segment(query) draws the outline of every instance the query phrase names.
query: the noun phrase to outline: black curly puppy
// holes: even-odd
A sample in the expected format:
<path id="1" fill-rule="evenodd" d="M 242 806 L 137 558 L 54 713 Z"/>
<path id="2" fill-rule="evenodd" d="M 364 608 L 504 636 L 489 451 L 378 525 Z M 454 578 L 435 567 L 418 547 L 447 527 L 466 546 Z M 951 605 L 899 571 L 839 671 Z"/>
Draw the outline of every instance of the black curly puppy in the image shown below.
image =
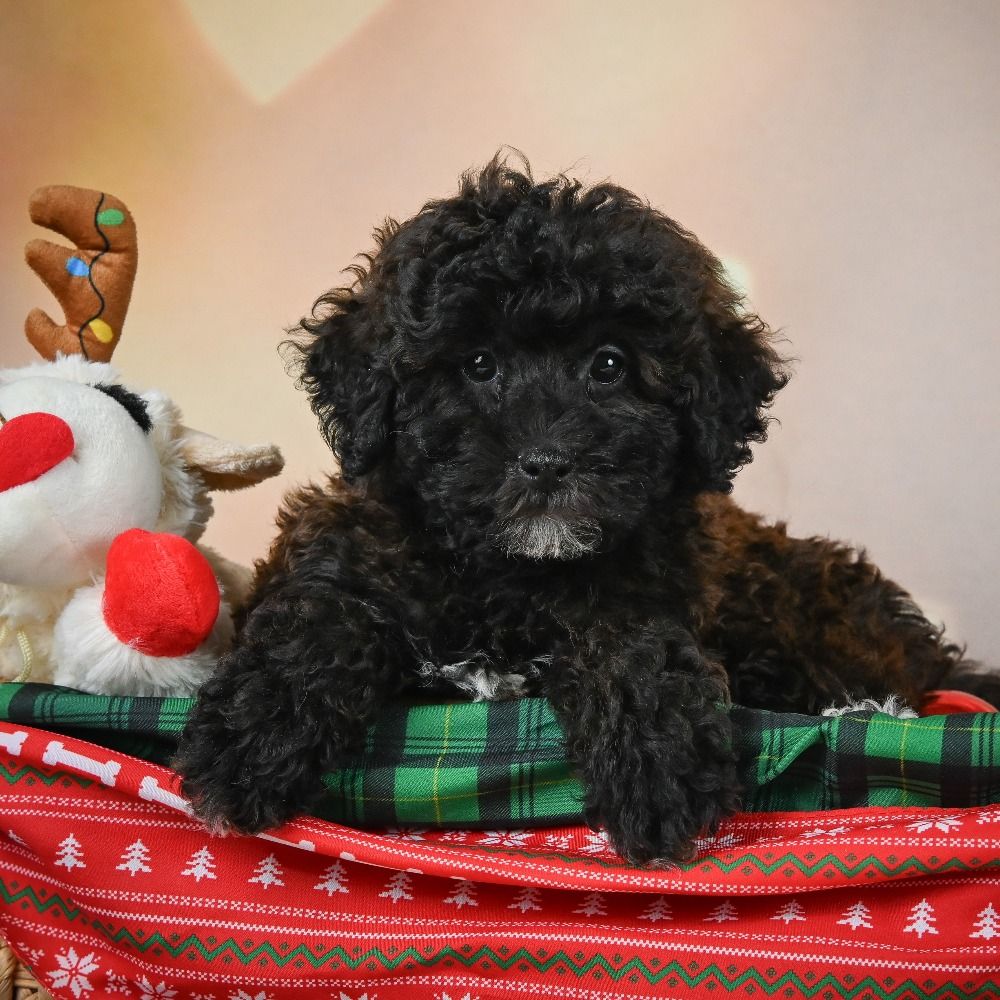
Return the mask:
<path id="1" fill-rule="evenodd" d="M 216 828 L 259 832 L 303 810 L 320 791 L 320 775 L 356 754 L 379 706 L 409 687 L 428 684 L 484 699 L 544 693 L 565 729 L 569 756 L 585 784 L 588 821 L 605 825 L 618 852 L 635 861 L 684 855 L 694 837 L 738 806 L 727 702 L 810 713 L 837 699 L 896 694 L 915 700 L 960 658 L 901 591 L 858 553 L 821 539 L 795 540 L 737 508 L 726 496 L 733 476 L 766 433 L 765 409 L 787 379 L 764 322 L 744 310 L 716 260 L 693 236 L 632 194 L 608 183 L 588 189 L 563 177 L 540 183 L 499 159 L 464 177 L 457 196 L 430 203 L 408 222 L 388 222 L 354 284 L 323 296 L 300 330 L 301 374 L 327 439 L 341 461 L 342 476 L 291 495 L 278 518 L 280 533 L 259 575 L 237 645 L 202 690 L 175 761 L 198 815 Z"/>

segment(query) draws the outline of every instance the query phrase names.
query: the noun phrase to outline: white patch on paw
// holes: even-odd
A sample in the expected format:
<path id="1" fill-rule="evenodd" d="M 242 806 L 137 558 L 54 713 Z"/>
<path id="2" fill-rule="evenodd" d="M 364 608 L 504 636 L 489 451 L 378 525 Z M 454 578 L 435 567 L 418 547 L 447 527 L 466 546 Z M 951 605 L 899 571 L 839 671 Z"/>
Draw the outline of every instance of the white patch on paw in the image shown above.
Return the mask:
<path id="1" fill-rule="evenodd" d="M 840 706 L 833 705 L 821 711 L 821 715 L 825 717 L 838 717 L 854 712 L 876 712 L 902 718 L 918 718 L 918 713 L 912 709 L 897 695 L 890 695 L 882 702 L 873 698 L 863 699 Z"/>
<path id="2" fill-rule="evenodd" d="M 480 652 L 468 659 L 446 664 L 439 664 L 426 660 L 419 668 L 420 675 L 429 683 L 438 680 L 444 680 L 454 685 L 476 701 L 509 700 L 526 697 L 528 683 L 538 676 L 541 666 L 551 662 L 551 656 L 538 656 L 520 672 L 505 671 L 493 664 L 485 654 Z"/>

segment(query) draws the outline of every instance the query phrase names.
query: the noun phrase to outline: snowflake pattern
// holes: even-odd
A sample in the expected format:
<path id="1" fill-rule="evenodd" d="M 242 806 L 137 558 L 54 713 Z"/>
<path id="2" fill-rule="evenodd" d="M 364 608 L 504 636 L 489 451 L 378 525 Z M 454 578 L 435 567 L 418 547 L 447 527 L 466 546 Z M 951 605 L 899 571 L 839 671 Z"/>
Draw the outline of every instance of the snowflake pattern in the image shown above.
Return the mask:
<path id="1" fill-rule="evenodd" d="M 33 967 L 39 964 L 46 953 L 43 949 L 33 948 L 22 942 L 16 944 L 17 953 L 26 961 L 28 965 Z"/>
<path id="2" fill-rule="evenodd" d="M 378 1000 L 376 993 L 371 993 L 370 995 L 366 992 L 358 995 L 357 997 L 353 997 L 350 995 L 343 992 L 339 992 L 339 995 L 335 997 L 335 1000 Z"/>
<path id="3" fill-rule="evenodd" d="M 273 995 L 264 991 L 253 994 L 241 989 L 231 994 L 229 1000 L 274 1000 Z"/>
<path id="4" fill-rule="evenodd" d="M 544 837 L 544 846 L 548 849 L 553 851 L 564 852 L 570 849 L 571 839 L 568 834 L 549 834 Z"/>
<path id="5" fill-rule="evenodd" d="M 802 836 L 803 839 L 810 839 L 821 836 L 836 837 L 848 832 L 850 828 L 846 826 L 836 826 L 828 828 L 815 828 L 803 833 Z"/>
<path id="6" fill-rule="evenodd" d="M 177 996 L 177 991 L 169 987 L 165 982 L 161 982 L 154 987 L 147 977 L 140 977 L 135 984 L 138 989 L 142 991 L 139 1000 L 158 1000 L 158 998 L 171 998 Z"/>
<path id="7" fill-rule="evenodd" d="M 384 830 L 384 835 L 391 838 L 407 841 L 419 842 L 426 840 L 425 834 L 428 832 L 427 828 L 405 828 L 391 827 Z"/>
<path id="8" fill-rule="evenodd" d="M 485 832 L 479 842 L 483 846 L 498 846 L 508 848 L 523 848 L 530 835 L 527 830 L 497 830 Z"/>
<path id="9" fill-rule="evenodd" d="M 109 971 L 107 974 L 107 981 L 106 990 L 110 993 L 119 993 L 128 996 L 132 995 L 131 987 L 127 977 Z"/>
<path id="10" fill-rule="evenodd" d="M 728 849 L 738 845 L 740 837 L 732 833 L 726 833 L 719 836 L 706 838 L 696 838 L 695 843 L 696 850 L 700 853 Z"/>
<path id="11" fill-rule="evenodd" d="M 945 833 L 949 833 L 963 825 L 963 821 L 954 816 L 948 816 L 932 819 L 920 820 L 907 825 L 907 830 L 912 830 L 918 833 L 924 833 L 934 829 Z"/>
<path id="12" fill-rule="evenodd" d="M 89 979 L 90 975 L 98 971 L 99 967 L 95 960 L 95 953 L 92 952 L 84 956 L 78 956 L 74 948 L 69 947 L 65 953 L 56 954 L 56 960 L 61 968 L 54 970 L 50 970 L 49 974 L 52 978 L 52 986 L 59 988 L 68 988 L 72 993 L 74 997 L 80 997 L 87 993 L 93 992 L 94 988 Z"/>
<path id="13" fill-rule="evenodd" d="M 593 855 L 614 853 L 607 833 L 603 830 L 587 832 L 585 843 L 579 848 L 582 853 Z"/>
<path id="14" fill-rule="evenodd" d="M 445 842 L 463 844 L 467 843 L 468 835 L 467 831 L 461 830 L 451 830 L 445 832 L 441 835 L 440 839 Z"/>
<path id="15" fill-rule="evenodd" d="M 434 994 L 435 1000 L 481 1000 L 477 994 L 474 998 L 470 992 L 468 992 L 460 996 L 457 995 L 453 997 L 448 992 L 444 992 Z"/>
<path id="16" fill-rule="evenodd" d="M 191 1000 L 216 1000 L 215 994 L 192 993 L 190 999 Z"/>

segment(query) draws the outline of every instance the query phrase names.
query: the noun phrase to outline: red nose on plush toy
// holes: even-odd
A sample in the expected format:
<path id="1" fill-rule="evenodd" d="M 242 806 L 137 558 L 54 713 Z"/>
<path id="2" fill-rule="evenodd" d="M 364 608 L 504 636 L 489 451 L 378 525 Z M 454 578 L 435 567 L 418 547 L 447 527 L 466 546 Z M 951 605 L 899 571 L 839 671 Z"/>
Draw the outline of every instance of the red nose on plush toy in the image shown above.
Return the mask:
<path id="1" fill-rule="evenodd" d="M 162 657 L 186 655 L 198 647 L 210 632 L 218 616 L 220 604 L 219 588 L 211 567 L 200 551 L 183 537 L 131 528 L 116 538 L 108 553 L 103 612 L 108 627 L 120 641 L 148 655 Z"/>
<path id="2" fill-rule="evenodd" d="M 44 412 L 32 412 L 13 417 L 0 426 L 0 493 L 37 479 L 71 455 L 76 447 L 72 431 L 67 423 L 55 415 Z"/>

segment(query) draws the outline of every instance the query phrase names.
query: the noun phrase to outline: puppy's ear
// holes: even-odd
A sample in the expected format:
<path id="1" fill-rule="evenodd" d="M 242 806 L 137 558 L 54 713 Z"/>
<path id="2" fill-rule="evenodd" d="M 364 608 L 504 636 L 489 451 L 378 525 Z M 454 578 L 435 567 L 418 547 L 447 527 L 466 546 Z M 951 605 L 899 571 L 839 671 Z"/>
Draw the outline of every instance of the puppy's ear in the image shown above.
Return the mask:
<path id="1" fill-rule="evenodd" d="M 735 473 L 752 459 L 751 443 L 765 440 L 769 421 L 765 411 L 789 377 L 782 360 L 770 344 L 771 334 L 766 324 L 756 316 L 743 310 L 741 297 L 727 284 L 717 263 L 713 261 L 705 283 L 696 339 L 699 345 L 694 368 L 687 381 L 686 419 L 688 423 L 687 443 L 693 454 L 688 456 L 698 471 L 700 488 L 730 492 Z"/>
<path id="2" fill-rule="evenodd" d="M 303 320 L 299 330 L 306 336 L 291 343 L 300 355 L 298 362 L 300 384 L 308 391 L 324 437 L 339 460 L 344 477 L 350 480 L 373 470 L 389 451 L 391 420 L 395 395 L 395 383 L 385 363 L 383 344 L 371 306 L 350 289 L 339 289 L 321 298 L 314 307 L 313 318 Z"/>

